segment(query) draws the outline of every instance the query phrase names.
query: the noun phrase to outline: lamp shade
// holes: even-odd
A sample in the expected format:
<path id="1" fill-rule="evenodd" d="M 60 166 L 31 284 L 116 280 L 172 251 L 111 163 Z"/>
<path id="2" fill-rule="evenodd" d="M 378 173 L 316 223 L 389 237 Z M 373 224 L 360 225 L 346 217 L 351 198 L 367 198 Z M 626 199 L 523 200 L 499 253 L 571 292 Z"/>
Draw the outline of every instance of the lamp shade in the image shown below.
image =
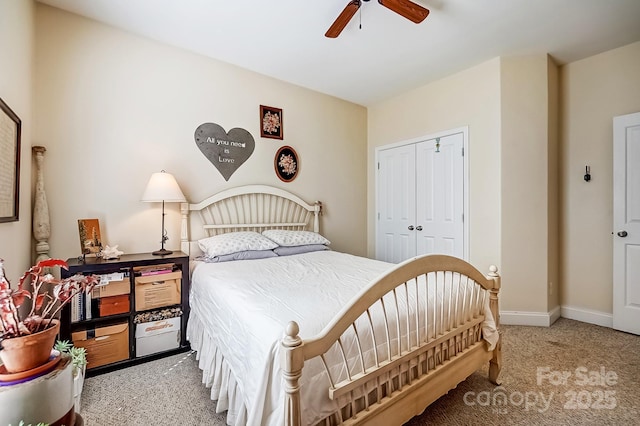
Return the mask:
<path id="1" fill-rule="evenodd" d="M 185 202 L 186 200 L 174 176 L 164 171 L 153 173 L 142 196 L 141 202 Z"/>

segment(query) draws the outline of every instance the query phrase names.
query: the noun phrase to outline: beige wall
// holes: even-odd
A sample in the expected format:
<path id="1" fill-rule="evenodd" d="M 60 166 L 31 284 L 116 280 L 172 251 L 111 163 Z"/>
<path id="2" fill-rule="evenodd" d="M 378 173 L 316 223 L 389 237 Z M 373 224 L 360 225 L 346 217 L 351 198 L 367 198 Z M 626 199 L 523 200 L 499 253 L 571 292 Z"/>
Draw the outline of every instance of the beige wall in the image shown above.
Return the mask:
<path id="1" fill-rule="evenodd" d="M 534 56 L 501 58 L 501 163 L 502 167 L 501 194 L 501 219 L 502 276 L 505 285 L 501 300 L 503 309 L 517 311 L 548 312 L 547 284 L 550 280 L 549 248 L 557 244 L 557 240 L 549 241 L 550 218 L 556 218 L 558 206 L 549 204 L 549 193 L 551 166 L 549 162 L 549 59 L 546 54 Z"/>
<path id="2" fill-rule="evenodd" d="M 613 220 L 612 207 L 613 117 L 640 111 L 640 41 L 632 44 L 563 66 L 561 70 L 561 108 L 562 138 L 561 189 L 562 211 L 561 233 L 563 242 L 561 304 L 565 306 L 607 313 L 612 313 L 612 228 Z M 583 180 L 585 165 L 591 165 L 592 180 L 588 183 Z"/>
<path id="3" fill-rule="evenodd" d="M 470 185 L 470 261 L 482 269 L 495 262 L 506 276 L 501 309 L 545 312 L 561 305 L 611 313 L 612 117 L 640 110 L 640 42 L 563 66 L 559 71 L 548 57 L 498 58 L 377 104 L 368 109 L 151 41 L 37 3 L 36 66 L 31 86 L 31 59 L 33 23 L 31 2 L 0 1 L 0 51 L 8 52 L 0 61 L 12 58 L 10 68 L 1 62 L 0 94 L 23 119 L 23 148 L 20 223 L 0 224 L 0 253 L 6 260 L 11 278 L 30 263 L 30 230 L 31 144 L 46 145 L 45 176 L 52 219 L 51 255 L 67 258 L 78 254 L 76 219 L 97 216 L 102 222 L 104 241 L 129 252 L 154 250 L 159 244 L 159 207 L 138 201 L 150 174 L 164 168 L 175 175 L 190 201 L 198 201 L 219 190 L 240 184 L 263 183 L 287 188 L 309 200 L 322 199 L 326 207 L 323 232 L 333 241 L 336 249 L 373 256 L 375 238 L 374 155 L 377 147 L 464 126 L 469 127 Z M 195 146 L 192 132 L 203 122 L 215 122 L 226 128 L 239 127 L 249 130 L 257 141 L 254 154 L 227 183 Z M 292 145 L 301 156 L 301 174 L 292 184 L 281 184 L 272 171 L 273 154 L 281 144 Z M 260 103 L 284 108 L 285 138 L 282 142 L 258 138 L 257 108 Z M 169 248 L 178 247 L 179 217 L 177 204 L 168 206 Z M 534 261 L 517 258 L 518 251 L 535 249 Z M 587 184 L 582 179 L 586 163 L 592 167 L 593 180 Z M 36 121 L 31 142 L 31 90 Z M 513 236 L 521 230 L 528 238 L 527 248 Z M 533 230 L 521 226 L 526 219 L 535 224 Z M 559 220 L 553 203 L 562 203 Z"/>
<path id="4" fill-rule="evenodd" d="M 500 59 L 494 59 L 459 73 L 371 106 L 368 113 L 368 153 L 369 157 L 368 178 L 368 254 L 373 257 L 375 253 L 375 148 L 447 130 L 465 126 L 469 126 L 470 190 L 470 261 L 483 271 L 493 264 L 500 266 L 501 253 L 500 242 L 500 121 Z"/>
<path id="5" fill-rule="evenodd" d="M 559 67 L 546 56 L 500 58 L 370 107 L 368 120 L 369 142 L 369 238 L 368 251 L 373 256 L 375 238 L 374 155 L 375 147 L 469 124 L 471 153 L 471 262 L 481 267 L 490 262 L 499 263 L 504 280 L 501 305 L 503 310 L 548 313 L 559 305 L 580 310 L 612 313 L 612 117 L 640 111 L 640 42 Z M 583 179 L 585 165 L 591 165 L 593 180 L 587 184 Z M 493 217 L 478 217 L 478 205 Z M 477 148 L 480 143 L 484 150 L 479 159 Z M 495 212 L 485 200 L 493 200 Z"/>
<path id="6" fill-rule="evenodd" d="M 547 218 L 548 223 L 547 236 L 548 245 L 547 260 L 548 271 L 547 278 L 548 283 L 547 300 L 547 311 L 551 311 L 560 306 L 560 281 L 561 243 L 559 227 L 561 206 L 560 201 L 560 178 L 559 174 L 560 160 L 560 105 L 559 101 L 560 97 L 559 75 L 560 69 L 551 57 L 547 57 L 548 99 L 548 140 L 547 147 L 548 159 L 547 204 L 548 205 Z"/>
<path id="7" fill-rule="evenodd" d="M 4 259 L 7 276 L 14 285 L 17 280 L 30 265 L 32 260 L 31 240 L 31 202 L 32 158 L 31 154 L 33 121 L 32 114 L 31 84 L 34 22 L 32 1 L 0 0 L 0 98 L 21 118 L 21 153 L 19 207 L 19 222 L 0 223 L 0 258 Z"/>
<path id="8" fill-rule="evenodd" d="M 482 270 L 492 264 L 499 265 L 504 284 L 500 308 L 504 311 L 546 313 L 557 306 L 557 296 L 548 293 L 548 282 L 558 282 L 558 234 L 550 231 L 557 228 L 559 210 L 557 199 L 557 175 L 558 114 L 556 105 L 558 89 L 557 67 L 546 54 L 526 57 L 497 58 L 462 72 L 380 103 L 370 108 L 368 120 L 369 148 L 369 254 L 373 256 L 375 249 L 375 149 L 380 146 L 469 125 L 470 203 L 470 262 Z"/>
<path id="9" fill-rule="evenodd" d="M 140 203 L 140 197 L 151 174 L 162 169 L 174 174 L 188 200 L 195 203 L 225 188 L 246 184 L 268 184 L 290 190 L 308 201 L 322 200 L 326 208 L 320 231 L 332 241 L 334 249 L 366 255 L 366 166 L 366 108 L 147 39 L 39 4 L 37 10 L 35 93 L 37 97 L 37 142 L 47 147 L 45 176 L 52 220 L 51 252 L 54 256 L 69 257 L 79 255 L 77 218 L 100 218 L 104 242 L 130 253 L 156 250 L 160 244 L 160 205 Z M 204 122 L 215 122 L 227 130 L 236 127 L 247 129 L 255 138 L 256 150 L 227 182 L 197 148 L 194 139 L 195 129 Z M 261 104 L 283 108 L 284 141 L 259 138 L 258 111 Z M 293 146 L 300 158 L 300 171 L 296 181 L 283 184 L 274 173 L 273 160 L 276 150 L 283 145 Z M 170 250 L 179 247 L 179 206 L 168 205 L 167 226 Z"/>

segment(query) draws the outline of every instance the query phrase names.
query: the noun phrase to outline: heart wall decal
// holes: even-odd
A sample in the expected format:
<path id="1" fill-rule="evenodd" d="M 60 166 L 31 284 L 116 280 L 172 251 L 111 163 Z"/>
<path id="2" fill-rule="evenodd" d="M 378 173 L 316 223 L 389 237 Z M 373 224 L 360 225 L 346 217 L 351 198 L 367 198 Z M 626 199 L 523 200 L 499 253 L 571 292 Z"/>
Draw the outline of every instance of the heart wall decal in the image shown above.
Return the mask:
<path id="1" fill-rule="evenodd" d="M 227 182 L 231 176 L 252 154 L 255 148 L 255 142 L 253 137 L 247 130 L 239 128 L 233 128 L 227 133 L 220 125 L 213 123 L 204 123 L 197 127 L 194 135 L 196 144 L 200 150 L 205 156 L 218 170 Z"/>

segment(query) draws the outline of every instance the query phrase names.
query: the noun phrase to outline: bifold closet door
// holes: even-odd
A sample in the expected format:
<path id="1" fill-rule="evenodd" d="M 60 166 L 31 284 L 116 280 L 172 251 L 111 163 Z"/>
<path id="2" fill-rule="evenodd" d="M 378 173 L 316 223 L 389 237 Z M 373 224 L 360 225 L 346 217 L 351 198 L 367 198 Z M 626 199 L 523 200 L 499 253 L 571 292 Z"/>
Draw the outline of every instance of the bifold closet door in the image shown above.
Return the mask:
<path id="1" fill-rule="evenodd" d="M 416 144 L 416 228 L 421 226 L 422 230 L 417 231 L 417 254 L 445 254 L 463 258 L 464 250 L 463 205 L 464 200 L 463 139 L 463 135 L 461 133 L 439 138 L 439 141 L 431 140 Z"/>
<path id="2" fill-rule="evenodd" d="M 414 256 L 416 252 L 416 243 L 415 222 L 416 214 L 415 145 L 411 144 L 389 149 L 381 150 L 378 157 L 378 178 L 377 183 L 378 211 L 377 215 L 378 223 L 378 229 L 376 239 L 376 257 L 381 260 L 397 263 Z"/>
<path id="3" fill-rule="evenodd" d="M 376 257 L 381 260 L 397 263 L 417 255 L 428 254 L 446 254 L 464 258 L 464 229 L 463 222 L 464 200 L 464 174 L 463 151 L 464 137 L 461 132 L 443 137 L 381 150 L 378 152 L 377 189 L 377 216 Z"/>

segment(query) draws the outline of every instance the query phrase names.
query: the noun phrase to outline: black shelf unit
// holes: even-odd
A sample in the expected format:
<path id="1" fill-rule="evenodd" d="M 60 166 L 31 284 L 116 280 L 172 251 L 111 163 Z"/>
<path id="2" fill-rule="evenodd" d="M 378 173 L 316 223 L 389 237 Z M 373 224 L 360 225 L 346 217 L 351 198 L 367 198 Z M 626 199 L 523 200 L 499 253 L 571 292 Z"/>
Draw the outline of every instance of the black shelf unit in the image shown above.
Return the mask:
<path id="1" fill-rule="evenodd" d="M 133 365 L 186 351 L 191 349 L 186 339 L 186 328 L 189 311 L 188 295 L 189 289 L 189 256 L 179 251 L 168 255 L 159 256 L 149 253 L 127 254 L 117 259 L 105 260 L 101 258 L 89 257 L 83 258 L 71 258 L 67 260 L 68 270 L 62 269 L 61 273 L 62 279 L 78 274 L 87 275 L 91 274 L 100 275 L 115 272 L 128 271 L 130 285 L 129 312 L 75 322 L 71 322 L 71 308 L 68 304 L 61 312 L 60 338 L 71 341 L 72 332 L 99 326 L 106 326 L 127 321 L 129 325 L 129 359 L 87 369 L 87 377 L 115 370 Z M 180 343 L 178 348 L 139 357 L 136 357 L 135 325 L 133 321 L 135 316 L 142 312 L 157 310 L 158 308 L 141 311 L 135 311 L 135 276 L 133 267 L 160 265 L 167 263 L 174 263 L 181 272 L 180 304 L 166 307 L 180 307 L 182 311 L 180 326 Z"/>

